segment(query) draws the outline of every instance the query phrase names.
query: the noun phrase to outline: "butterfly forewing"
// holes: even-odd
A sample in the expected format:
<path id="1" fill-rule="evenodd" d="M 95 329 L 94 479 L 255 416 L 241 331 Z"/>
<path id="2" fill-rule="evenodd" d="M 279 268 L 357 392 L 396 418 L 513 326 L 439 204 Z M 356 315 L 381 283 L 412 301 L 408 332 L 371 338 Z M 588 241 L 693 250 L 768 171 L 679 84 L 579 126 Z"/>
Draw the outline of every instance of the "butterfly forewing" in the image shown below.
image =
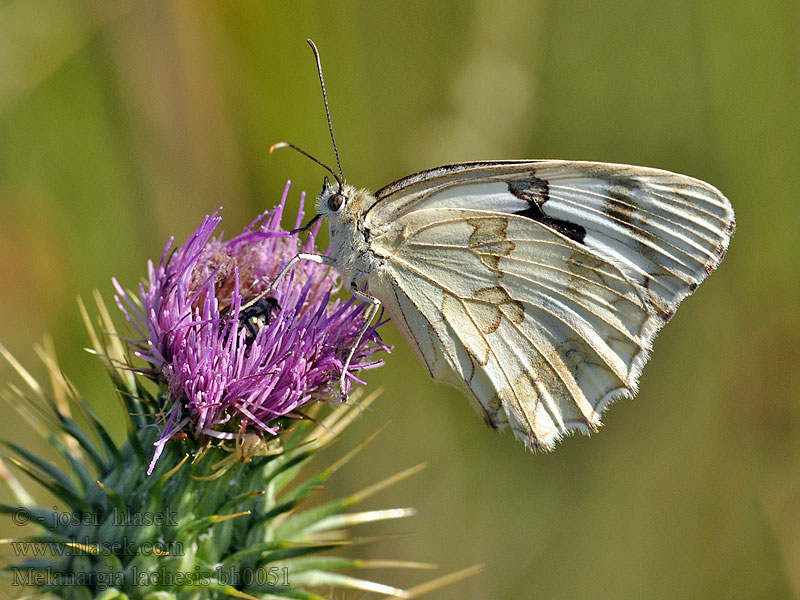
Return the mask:
<path id="1" fill-rule="evenodd" d="M 517 436 L 533 447 L 550 448 L 561 435 L 573 429 L 594 430 L 605 405 L 617 396 L 634 394 L 638 376 L 656 331 L 671 317 L 677 305 L 720 262 L 734 228 L 731 205 L 715 188 L 698 180 L 653 169 L 606 164 L 557 161 L 514 161 L 452 165 L 410 176 L 381 190 L 362 218 L 367 231 L 379 232 L 370 239 L 370 250 L 381 260 L 382 270 L 369 276 L 370 291 L 382 300 L 432 376 L 466 390 L 485 420 L 497 428 L 509 424 Z"/>

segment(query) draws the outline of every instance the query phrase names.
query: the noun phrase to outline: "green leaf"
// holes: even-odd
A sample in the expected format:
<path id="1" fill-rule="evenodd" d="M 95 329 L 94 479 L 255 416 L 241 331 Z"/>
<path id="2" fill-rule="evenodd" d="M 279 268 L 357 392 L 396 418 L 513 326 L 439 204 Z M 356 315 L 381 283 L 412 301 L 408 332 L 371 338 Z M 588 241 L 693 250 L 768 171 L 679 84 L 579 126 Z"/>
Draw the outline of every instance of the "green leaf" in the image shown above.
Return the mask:
<path id="1" fill-rule="evenodd" d="M 231 554 L 224 558 L 221 564 L 222 569 L 234 568 L 236 564 L 245 558 L 252 556 L 261 556 L 260 563 L 264 564 L 285 558 L 304 555 L 315 552 L 320 552 L 344 545 L 346 543 L 339 542 L 317 543 L 303 543 L 283 541 L 279 542 L 266 542 L 252 545 L 245 549 Z"/>
<path id="2" fill-rule="evenodd" d="M 79 496 L 74 490 L 73 486 L 65 487 L 61 485 L 59 481 L 49 478 L 35 470 L 26 464 L 13 458 L 8 458 L 12 463 L 45 488 L 69 505 L 72 510 L 79 511 L 90 512 L 89 506 L 83 497 Z"/>
<path id="3" fill-rule="evenodd" d="M 15 452 L 46 475 L 48 475 L 62 487 L 76 495 L 79 493 L 71 480 L 54 465 L 47 461 L 35 455 L 16 444 L 5 440 L 0 440 L 0 444 L 4 445 Z"/>
<path id="4" fill-rule="evenodd" d="M 349 496 L 332 501 L 291 516 L 275 528 L 275 536 L 280 539 L 302 538 L 309 528 L 326 517 L 339 512 L 396 483 L 416 473 L 426 466 L 424 464 L 420 464 L 388 477 Z"/>
<path id="5" fill-rule="evenodd" d="M 85 465 L 73 455 L 70 451 L 55 434 L 51 433 L 48 440 L 70 465 L 72 471 L 80 481 L 83 490 L 85 491 L 95 484 L 95 478 L 92 477 Z"/>
<path id="6" fill-rule="evenodd" d="M 388 595 L 400 598 L 406 598 L 410 597 L 405 590 L 386 585 L 333 572 L 323 571 L 307 571 L 292 577 L 291 582 L 293 586 L 300 585 L 315 587 L 331 587 L 355 589 Z"/>
<path id="7" fill-rule="evenodd" d="M 76 441 L 87 454 L 95 466 L 97 472 L 102 473 L 106 472 L 110 466 L 100 453 L 98 449 L 82 429 L 72 420 L 58 412 L 56 416 L 59 428 Z"/>

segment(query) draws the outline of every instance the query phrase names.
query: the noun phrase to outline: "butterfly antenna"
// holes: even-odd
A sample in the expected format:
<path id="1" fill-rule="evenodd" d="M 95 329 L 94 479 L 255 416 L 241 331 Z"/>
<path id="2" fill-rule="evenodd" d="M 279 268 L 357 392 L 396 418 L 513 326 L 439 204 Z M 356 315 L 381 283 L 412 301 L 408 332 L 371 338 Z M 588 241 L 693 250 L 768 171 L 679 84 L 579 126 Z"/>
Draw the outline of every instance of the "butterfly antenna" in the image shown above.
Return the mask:
<path id="1" fill-rule="evenodd" d="M 310 46 L 314 54 L 317 66 L 323 97 L 325 109 L 331 137 L 337 162 L 339 172 L 339 176 L 336 178 L 341 188 L 343 177 L 343 173 L 333 128 L 331 118 L 324 81 L 319 52 L 315 44 L 310 38 L 306 40 Z"/>
<path id="2" fill-rule="evenodd" d="M 336 180 L 340 187 L 343 185 L 343 179 L 327 165 L 309 153 L 294 144 L 287 142 L 277 142 L 279 143 L 272 144 L 269 149 L 269 154 L 273 153 L 276 149 L 288 147 L 296 151 L 310 159 L 328 171 Z"/>

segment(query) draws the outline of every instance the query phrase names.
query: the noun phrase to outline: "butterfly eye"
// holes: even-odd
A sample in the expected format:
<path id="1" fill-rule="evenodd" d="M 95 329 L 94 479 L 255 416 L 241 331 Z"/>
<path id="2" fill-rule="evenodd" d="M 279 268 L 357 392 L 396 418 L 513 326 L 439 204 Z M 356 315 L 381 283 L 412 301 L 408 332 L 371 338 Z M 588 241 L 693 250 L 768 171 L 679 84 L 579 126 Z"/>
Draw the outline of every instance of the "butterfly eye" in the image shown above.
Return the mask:
<path id="1" fill-rule="evenodd" d="M 337 192 L 329 197 L 328 202 L 328 208 L 334 212 L 338 211 L 341 207 L 344 201 L 344 196 L 340 193 Z"/>

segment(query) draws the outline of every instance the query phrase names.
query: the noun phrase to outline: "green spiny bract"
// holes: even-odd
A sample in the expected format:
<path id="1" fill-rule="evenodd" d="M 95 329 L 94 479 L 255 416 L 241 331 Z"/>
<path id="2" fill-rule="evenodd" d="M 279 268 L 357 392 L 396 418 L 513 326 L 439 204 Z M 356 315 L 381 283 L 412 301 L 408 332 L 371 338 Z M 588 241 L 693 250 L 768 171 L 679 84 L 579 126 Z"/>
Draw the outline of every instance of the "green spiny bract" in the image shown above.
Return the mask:
<path id="1" fill-rule="evenodd" d="M 54 386 L 50 392 L 41 387 L 1 346 L 0 350 L 29 386 L 27 392 L 11 386 L 5 396 L 54 447 L 65 461 L 63 470 L 10 442 L 3 442 L 6 459 L 59 498 L 58 511 L 37 507 L 15 477 L 4 467 L 2 477 L 19 505 L 2 505 L 0 509 L 19 523 L 26 518 L 36 533 L 12 542 L 18 563 L 5 567 L 13 585 L 29 585 L 63 599 L 141 599 L 146 600 L 240 598 L 314 598 L 335 588 L 354 588 L 408 598 L 409 592 L 337 572 L 346 569 L 381 566 L 423 568 L 429 565 L 396 561 L 360 560 L 322 553 L 359 542 L 348 535 L 347 528 L 360 523 L 413 515 L 413 509 L 345 513 L 347 509 L 377 491 L 419 470 L 416 466 L 348 497 L 311 506 L 306 500 L 321 489 L 328 478 L 373 437 L 330 466 L 312 473 L 307 465 L 320 449 L 328 447 L 373 398 L 332 409 L 325 419 L 292 419 L 280 437 L 267 442 L 258 435 L 247 435 L 228 445 L 212 444 L 200 449 L 192 437 L 178 436 L 169 442 L 151 475 L 146 474 L 160 430 L 152 426 L 159 414 L 158 398 L 135 373 L 125 367 L 127 357 L 113 329 L 113 324 L 99 297 L 101 338 L 82 309 L 97 355 L 102 359 L 126 410 L 129 425 L 127 439 L 118 446 L 88 405 L 80 399 L 59 369 L 51 351 L 40 351 Z"/>

